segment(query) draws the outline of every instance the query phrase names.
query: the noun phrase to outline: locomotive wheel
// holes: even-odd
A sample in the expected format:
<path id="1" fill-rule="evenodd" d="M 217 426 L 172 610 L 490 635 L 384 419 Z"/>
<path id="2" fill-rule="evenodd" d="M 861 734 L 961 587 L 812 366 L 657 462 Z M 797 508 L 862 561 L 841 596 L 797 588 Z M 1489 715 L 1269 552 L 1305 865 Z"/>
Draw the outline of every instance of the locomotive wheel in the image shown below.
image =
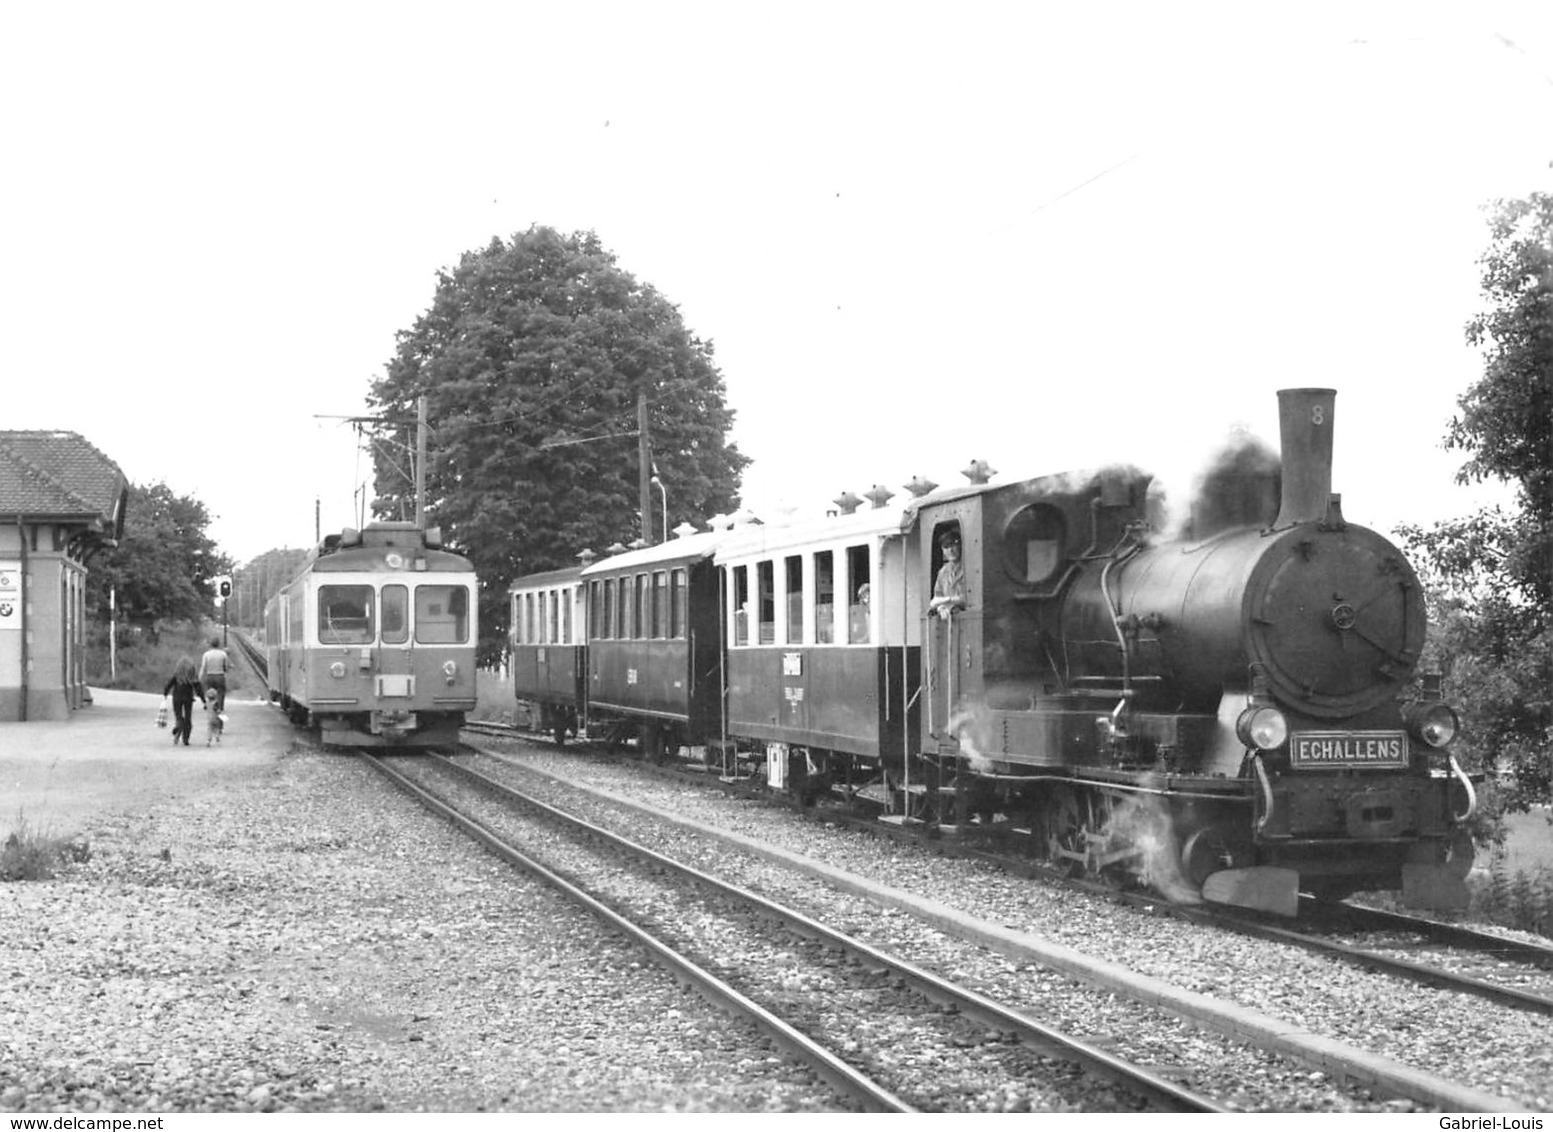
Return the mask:
<path id="1" fill-rule="evenodd" d="M 1186 882 L 1199 889 L 1210 874 L 1223 869 L 1241 867 L 1252 861 L 1252 849 L 1243 837 L 1221 826 L 1206 826 L 1189 834 L 1181 848 L 1181 873 Z"/>
<path id="2" fill-rule="evenodd" d="M 1086 870 L 1083 862 L 1065 854 L 1084 854 L 1086 849 L 1084 833 L 1085 827 L 1082 808 L 1074 791 L 1067 787 L 1057 787 L 1052 793 L 1047 806 L 1045 817 L 1048 857 L 1055 864 L 1065 867 L 1076 874 Z"/>

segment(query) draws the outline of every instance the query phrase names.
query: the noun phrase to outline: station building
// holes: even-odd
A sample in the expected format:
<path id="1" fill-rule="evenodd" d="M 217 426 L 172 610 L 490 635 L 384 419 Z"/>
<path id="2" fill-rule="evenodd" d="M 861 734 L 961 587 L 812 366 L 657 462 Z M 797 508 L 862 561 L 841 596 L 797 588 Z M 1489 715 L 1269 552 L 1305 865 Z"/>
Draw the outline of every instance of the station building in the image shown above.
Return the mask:
<path id="1" fill-rule="evenodd" d="M 97 551 L 115 545 L 122 534 L 129 484 L 117 465 L 77 433 L 60 431 L 0 431 L 0 722 L 63 719 L 88 702 L 84 660 L 87 616 L 85 594 L 88 561 Z"/>

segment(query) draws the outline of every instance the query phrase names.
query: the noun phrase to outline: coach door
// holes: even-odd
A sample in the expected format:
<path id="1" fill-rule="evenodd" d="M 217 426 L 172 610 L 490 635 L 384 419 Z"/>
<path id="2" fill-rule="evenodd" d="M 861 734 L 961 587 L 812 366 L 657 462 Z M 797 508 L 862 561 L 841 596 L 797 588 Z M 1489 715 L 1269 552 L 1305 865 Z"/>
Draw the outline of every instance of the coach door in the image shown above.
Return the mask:
<path id="1" fill-rule="evenodd" d="M 413 648 L 410 631 L 410 594 L 408 586 L 395 583 L 382 585 L 380 599 L 380 642 L 375 670 L 379 677 L 377 695 L 387 697 L 409 697 L 414 695 Z"/>
<path id="2" fill-rule="evenodd" d="M 953 720 L 962 694 L 958 684 L 962 673 L 956 660 L 964 651 L 966 587 L 961 555 L 961 527 L 957 522 L 939 523 L 932 533 L 929 576 L 932 582 L 928 595 L 924 632 L 924 650 L 927 658 L 926 687 L 927 709 L 926 730 L 930 740 L 936 740 L 941 746 L 954 740 Z"/>

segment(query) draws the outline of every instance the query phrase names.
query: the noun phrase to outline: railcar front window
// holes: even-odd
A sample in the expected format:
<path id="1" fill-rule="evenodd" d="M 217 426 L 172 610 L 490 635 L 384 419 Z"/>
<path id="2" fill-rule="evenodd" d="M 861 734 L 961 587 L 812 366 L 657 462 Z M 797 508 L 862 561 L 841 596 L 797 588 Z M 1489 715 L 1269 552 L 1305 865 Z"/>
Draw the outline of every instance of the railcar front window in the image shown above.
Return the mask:
<path id="1" fill-rule="evenodd" d="M 403 585 L 385 585 L 382 590 L 381 599 L 381 615 L 382 643 L 387 644 L 404 644 L 408 639 L 409 625 L 408 608 L 409 600 L 407 587 Z"/>
<path id="2" fill-rule="evenodd" d="M 324 645 L 368 644 L 375 640 L 374 612 L 376 603 L 373 588 L 368 585 L 326 585 L 320 587 L 318 593 L 318 634 L 320 643 Z"/>
<path id="3" fill-rule="evenodd" d="M 423 644 L 464 644 L 469 640 L 468 591 L 463 585 L 420 585 L 415 588 L 415 640 Z"/>

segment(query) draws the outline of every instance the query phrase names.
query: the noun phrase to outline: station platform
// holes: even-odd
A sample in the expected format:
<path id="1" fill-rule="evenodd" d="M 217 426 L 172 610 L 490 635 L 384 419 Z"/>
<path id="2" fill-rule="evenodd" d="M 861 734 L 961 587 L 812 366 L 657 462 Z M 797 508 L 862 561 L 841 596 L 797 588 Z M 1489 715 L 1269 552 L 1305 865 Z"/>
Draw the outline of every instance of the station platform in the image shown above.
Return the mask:
<path id="1" fill-rule="evenodd" d="M 227 723 L 219 745 L 206 746 L 206 713 L 196 705 L 193 713 L 194 733 L 188 746 L 172 743 L 172 725 L 158 729 L 155 720 L 162 697 L 156 694 L 92 688 L 93 703 L 64 720 L 0 723 L 0 842 L 24 825 L 30 830 L 67 838 L 85 834 L 109 814 L 142 811 L 277 762 L 291 747 L 297 733 L 279 710 L 260 700 L 231 698 L 226 705 Z"/>

